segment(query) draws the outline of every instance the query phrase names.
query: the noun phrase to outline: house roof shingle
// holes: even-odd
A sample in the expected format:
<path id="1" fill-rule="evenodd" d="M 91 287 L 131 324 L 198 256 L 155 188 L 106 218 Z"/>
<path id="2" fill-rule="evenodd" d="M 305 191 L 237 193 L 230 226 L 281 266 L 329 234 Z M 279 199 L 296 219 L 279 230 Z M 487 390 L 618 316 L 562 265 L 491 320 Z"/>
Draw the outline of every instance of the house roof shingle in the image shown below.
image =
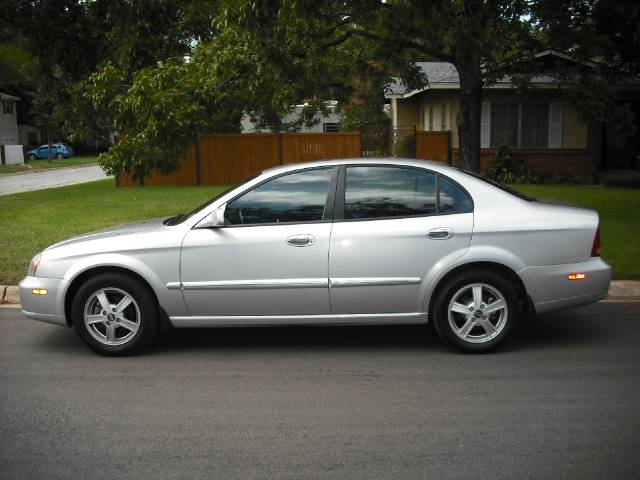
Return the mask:
<path id="1" fill-rule="evenodd" d="M 21 98 L 17 97 L 7 94 L 3 92 L 0 92 L 0 100 L 12 100 L 19 101 L 20 99 Z"/>
<path id="2" fill-rule="evenodd" d="M 385 97 L 390 98 L 395 97 L 406 98 L 423 91 L 431 89 L 459 89 L 459 75 L 455 66 L 448 62 L 415 62 L 425 76 L 428 82 L 426 86 L 422 88 L 414 90 L 409 90 L 401 79 L 397 78 L 385 88 Z M 539 75 L 531 78 L 529 83 L 549 86 L 555 83 L 555 78 L 545 75 Z M 510 77 L 506 76 L 497 81 L 490 88 L 512 88 L 513 84 Z"/>

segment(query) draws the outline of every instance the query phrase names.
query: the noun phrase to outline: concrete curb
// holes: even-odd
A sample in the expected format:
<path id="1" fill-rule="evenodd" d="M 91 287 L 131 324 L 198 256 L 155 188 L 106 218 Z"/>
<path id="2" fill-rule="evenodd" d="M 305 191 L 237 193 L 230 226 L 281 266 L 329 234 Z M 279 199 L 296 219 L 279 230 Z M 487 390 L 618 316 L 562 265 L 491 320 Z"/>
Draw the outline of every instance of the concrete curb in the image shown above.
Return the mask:
<path id="1" fill-rule="evenodd" d="M 31 169 L 23 171 L 8 173 L 0 173 L 0 176 L 15 176 L 26 175 L 43 172 L 53 171 L 58 170 L 73 169 L 84 168 L 99 165 L 96 163 L 89 163 L 91 164 L 73 165 L 61 167 L 44 168 L 36 169 Z"/>
<path id="2" fill-rule="evenodd" d="M 640 281 L 630 280 L 617 280 L 611 282 L 608 297 L 602 301 L 609 302 L 640 302 Z M 18 286 L 10 286 L 0 285 L 0 304 L 3 306 L 19 306 L 20 303 Z"/>

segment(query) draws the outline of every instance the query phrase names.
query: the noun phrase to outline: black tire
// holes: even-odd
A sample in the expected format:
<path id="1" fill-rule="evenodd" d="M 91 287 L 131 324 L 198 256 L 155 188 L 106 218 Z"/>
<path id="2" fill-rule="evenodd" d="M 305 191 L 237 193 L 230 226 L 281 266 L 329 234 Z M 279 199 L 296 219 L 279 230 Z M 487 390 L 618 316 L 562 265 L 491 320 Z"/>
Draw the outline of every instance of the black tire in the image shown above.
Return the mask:
<path id="1" fill-rule="evenodd" d="M 56 156 L 56 157 L 58 160 L 62 160 L 64 157 L 62 153 L 58 153 Z"/>
<path id="2" fill-rule="evenodd" d="M 132 276 L 120 273 L 103 273 L 91 278 L 82 285 L 75 294 L 72 304 L 71 314 L 73 327 L 83 342 L 94 351 L 105 356 L 118 356 L 131 355 L 139 352 L 151 342 L 158 330 L 159 318 L 157 302 L 155 296 L 148 286 Z M 114 330 L 120 333 L 121 338 L 115 339 L 125 341 L 118 345 L 107 344 L 106 330 L 106 319 L 104 325 L 100 323 L 92 329 L 93 333 L 89 331 L 89 327 L 85 322 L 85 308 L 91 308 L 90 298 L 94 308 L 101 309 L 94 298 L 95 293 L 106 288 L 107 292 L 114 292 L 108 289 L 118 290 L 131 296 L 134 300 L 128 308 L 133 310 L 124 310 L 130 320 L 134 315 L 138 329 L 134 332 L 114 323 L 122 320 L 111 319 Z M 112 293 L 110 301 L 118 302 L 117 296 Z M 100 341 L 96 337 L 102 333 L 106 337 Z M 130 338 L 122 340 L 130 334 Z"/>
<path id="3" fill-rule="evenodd" d="M 494 271 L 482 269 L 475 269 L 462 272 L 449 279 L 438 290 L 434 303 L 434 325 L 438 334 L 447 344 L 464 352 L 473 353 L 481 353 L 490 351 L 501 345 L 518 323 L 522 315 L 522 308 L 514 284 L 508 279 Z M 464 314 L 458 313 L 452 313 L 452 323 L 449 317 L 449 306 L 455 295 L 457 299 L 474 292 L 472 285 L 484 285 L 481 290 L 483 297 L 488 300 L 483 304 L 484 308 L 493 301 L 497 300 L 493 294 L 497 293 L 503 297 L 506 308 L 484 316 L 481 310 L 479 317 L 476 313 L 475 303 L 472 298 L 468 309 L 475 308 Z M 467 335 L 470 340 L 466 340 L 461 337 L 463 329 L 469 319 L 473 321 L 468 325 L 473 325 Z M 485 326 L 487 321 L 491 322 L 490 327 L 495 327 L 493 334 Z M 454 325 L 459 327 L 460 335 L 454 331 Z"/>

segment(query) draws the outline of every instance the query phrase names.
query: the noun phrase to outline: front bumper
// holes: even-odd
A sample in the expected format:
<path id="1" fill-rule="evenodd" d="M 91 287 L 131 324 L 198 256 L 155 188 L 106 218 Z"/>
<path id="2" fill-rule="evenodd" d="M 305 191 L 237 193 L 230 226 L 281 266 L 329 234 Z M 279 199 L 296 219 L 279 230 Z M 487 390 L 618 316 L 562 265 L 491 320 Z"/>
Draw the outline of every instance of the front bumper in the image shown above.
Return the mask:
<path id="1" fill-rule="evenodd" d="M 554 310 L 593 303 L 606 297 L 612 277 L 611 267 L 599 257 L 593 257 L 587 261 L 578 263 L 528 267 L 518 272 L 538 314 Z M 568 280 L 567 276 L 573 273 L 586 273 L 586 278 L 579 280 Z"/>
<path id="2" fill-rule="evenodd" d="M 67 326 L 64 308 L 64 296 L 69 283 L 62 279 L 55 279 L 27 276 L 19 283 L 20 299 L 22 307 L 22 313 L 29 318 L 59 325 Z M 38 295 L 31 293 L 35 289 L 47 289 L 47 295 Z"/>

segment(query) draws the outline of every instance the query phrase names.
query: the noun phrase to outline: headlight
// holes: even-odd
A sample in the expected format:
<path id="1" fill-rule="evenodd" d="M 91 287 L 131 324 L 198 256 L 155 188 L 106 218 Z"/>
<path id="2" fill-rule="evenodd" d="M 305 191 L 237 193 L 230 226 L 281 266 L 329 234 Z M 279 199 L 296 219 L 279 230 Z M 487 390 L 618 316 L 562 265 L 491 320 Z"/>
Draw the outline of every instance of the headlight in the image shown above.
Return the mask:
<path id="1" fill-rule="evenodd" d="M 29 265 L 27 275 L 30 276 L 35 276 L 36 271 L 40 263 L 41 259 L 41 253 L 39 253 L 32 259 Z"/>

